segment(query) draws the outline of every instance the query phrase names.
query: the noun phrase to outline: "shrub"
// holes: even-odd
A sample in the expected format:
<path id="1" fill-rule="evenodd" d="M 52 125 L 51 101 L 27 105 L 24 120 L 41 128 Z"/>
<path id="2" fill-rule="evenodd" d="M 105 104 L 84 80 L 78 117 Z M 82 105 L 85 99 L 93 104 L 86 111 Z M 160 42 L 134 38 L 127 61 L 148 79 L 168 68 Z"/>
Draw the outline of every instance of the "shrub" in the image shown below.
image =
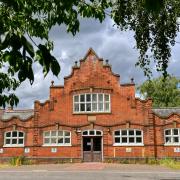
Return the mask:
<path id="1" fill-rule="evenodd" d="M 9 162 L 12 166 L 18 166 L 25 165 L 29 165 L 33 163 L 29 160 L 25 159 L 25 157 L 23 156 L 18 156 L 16 157 L 12 157 Z"/>

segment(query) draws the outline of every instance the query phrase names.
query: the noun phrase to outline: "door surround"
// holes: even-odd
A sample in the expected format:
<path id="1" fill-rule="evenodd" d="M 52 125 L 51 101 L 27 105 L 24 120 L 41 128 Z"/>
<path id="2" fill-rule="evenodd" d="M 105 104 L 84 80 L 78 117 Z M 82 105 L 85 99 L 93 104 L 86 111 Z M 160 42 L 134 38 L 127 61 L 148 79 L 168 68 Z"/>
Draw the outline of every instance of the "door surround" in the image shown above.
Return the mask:
<path id="1" fill-rule="evenodd" d="M 86 130 L 82 131 L 82 158 L 84 162 L 102 162 L 103 160 L 103 132 L 100 130 L 92 129 L 90 130 Z"/>

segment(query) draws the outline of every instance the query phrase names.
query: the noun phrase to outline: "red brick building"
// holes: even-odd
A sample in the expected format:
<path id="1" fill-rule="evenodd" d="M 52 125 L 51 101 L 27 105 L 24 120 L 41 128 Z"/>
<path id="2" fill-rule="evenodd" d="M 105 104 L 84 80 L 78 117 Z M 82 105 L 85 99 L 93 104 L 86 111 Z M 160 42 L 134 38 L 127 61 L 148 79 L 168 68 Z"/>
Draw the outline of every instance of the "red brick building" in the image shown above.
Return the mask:
<path id="1" fill-rule="evenodd" d="M 158 109 L 152 109 L 152 100 L 141 100 L 135 97 L 135 85 L 132 79 L 129 84 L 120 84 L 120 76 L 113 73 L 108 61 L 104 62 L 103 59 L 99 58 L 91 48 L 79 63 L 75 62 L 70 75 L 64 78 L 64 86 L 55 86 L 53 82 L 50 87 L 50 93 L 49 98 L 46 102 L 42 103 L 35 101 L 33 110 L 1 110 L 0 131 L 0 154 L 1 160 L 16 156 L 23 156 L 38 160 L 59 160 L 66 159 L 72 161 L 105 161 L 109 159 L 138 158 L 138 159 L 151 158 L 162 158 L 167 157 L 180 158 L 180 108 Z"/>

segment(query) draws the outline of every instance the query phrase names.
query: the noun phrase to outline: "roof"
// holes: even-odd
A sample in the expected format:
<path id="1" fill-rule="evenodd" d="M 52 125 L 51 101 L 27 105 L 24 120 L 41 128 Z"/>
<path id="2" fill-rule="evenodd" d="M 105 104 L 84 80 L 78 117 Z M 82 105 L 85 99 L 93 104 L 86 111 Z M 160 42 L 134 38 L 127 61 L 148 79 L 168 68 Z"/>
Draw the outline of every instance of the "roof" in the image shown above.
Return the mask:
<path id="1" fill-rule="evenodd" d="M 169 107 L 167 108 L 153 108 L 153 112 L 157 115 L 159 116 L 166 117 L 170 116 L 172 114 L 179 114 L 180 116 L 180 107 Z"/>
<path id="2" fill-rule="evenodd" d="M 34 115 L 34 111 L 33 109 L 29 109 L 27 110 L 1 110 L 2 112 L 1 114 L 1 118 L 0 118 L 2 121 L 6 121 L 12 119 L 14 117 L 18 118 L 19 119 L 24 121 L 28 119 Z"/>

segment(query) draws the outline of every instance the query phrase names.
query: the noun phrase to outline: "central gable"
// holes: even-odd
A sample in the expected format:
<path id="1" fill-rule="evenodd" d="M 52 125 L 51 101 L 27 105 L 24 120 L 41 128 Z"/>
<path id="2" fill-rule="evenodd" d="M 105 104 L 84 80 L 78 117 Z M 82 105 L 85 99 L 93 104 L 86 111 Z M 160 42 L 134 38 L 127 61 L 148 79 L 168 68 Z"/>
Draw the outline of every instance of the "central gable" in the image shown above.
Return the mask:
<path id="1" fill-rule="evenodd" d="M 84 58 L 79 61 L 79 65 L 76 61 L 72 69 L 72 73 L 68 76 L 63 79 L 65 79 L 64 88 L 71 89 L 71 90 L 87 88 L 93 87 L 94 88 L 99 88 L 99 87 L 107 89 L 108 88 L 112 88 L 112 86 L 120 86 L 119 83 L 119 76 L 118 74 L 114 74 L 111 70 L 111 66 L 108 61 L 107 59 L 104 63 L 103 59 L 98 57 L 98 56 L 92 48 L 90 48 L 84 57 Z"/>

